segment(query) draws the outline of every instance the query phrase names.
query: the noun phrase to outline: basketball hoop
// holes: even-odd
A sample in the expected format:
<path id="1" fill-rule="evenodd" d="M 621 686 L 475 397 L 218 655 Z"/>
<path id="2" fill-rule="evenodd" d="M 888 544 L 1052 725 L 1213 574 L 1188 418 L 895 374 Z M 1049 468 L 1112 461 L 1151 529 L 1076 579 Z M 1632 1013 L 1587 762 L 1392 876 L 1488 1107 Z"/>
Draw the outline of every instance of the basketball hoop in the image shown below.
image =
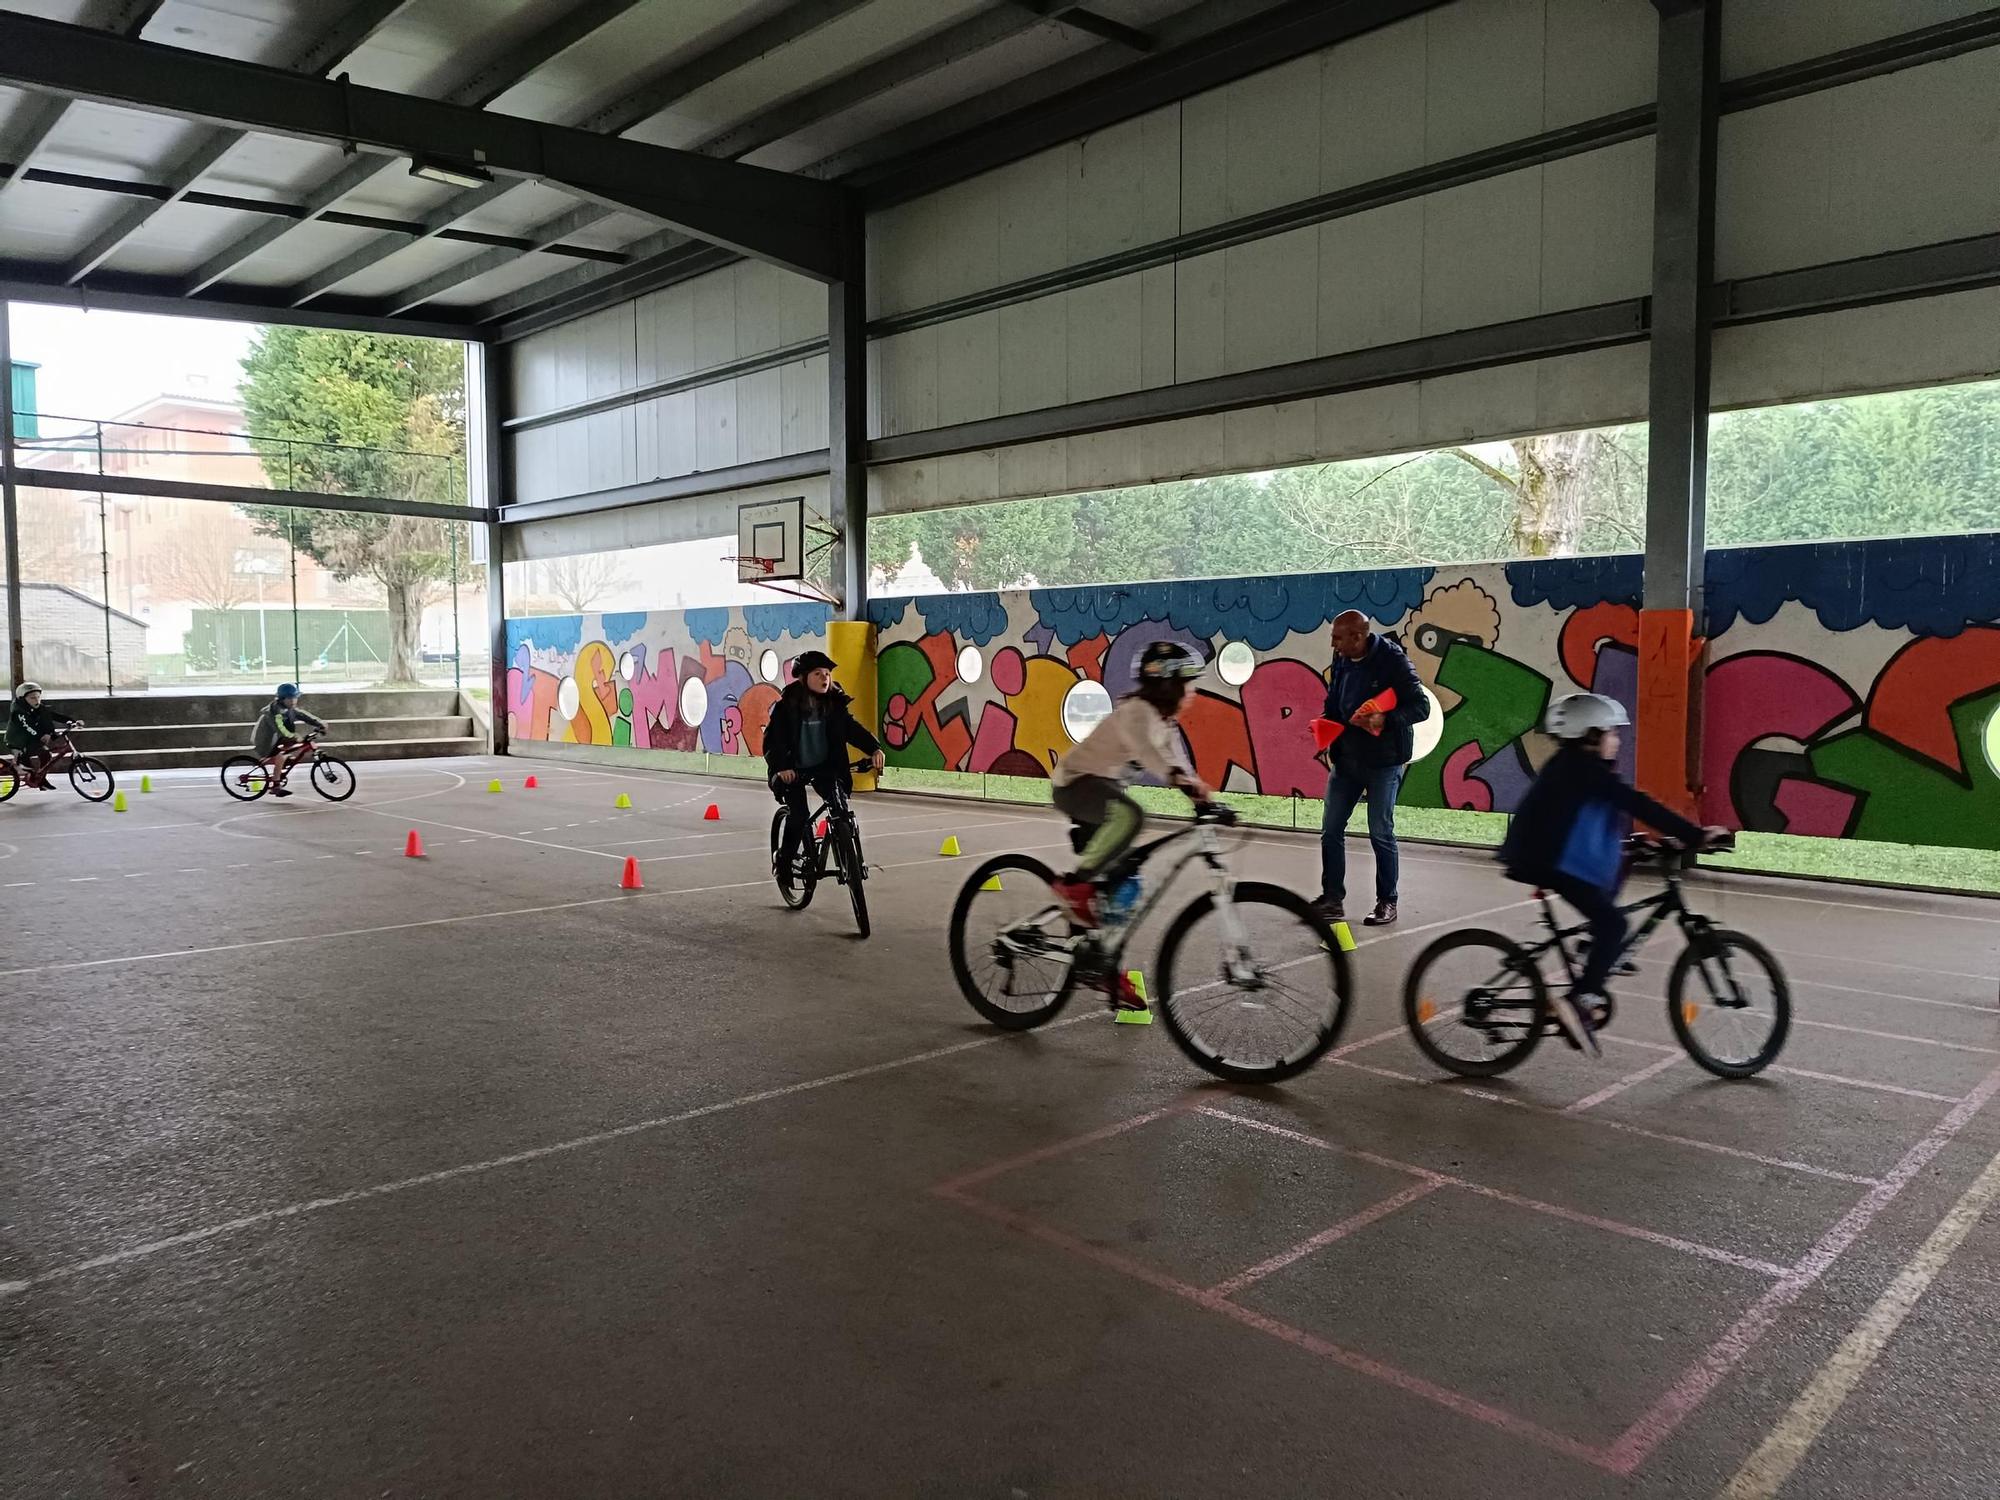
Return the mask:
<path id="1" fill-rule="evenodd" d="M 739 582 L 757 582 L 770 579 L 775 575 L 779 564 L 779 558 L 754 555 L 725 554 L 722 561 L 738 564 Z"/>
<path id="2" fill-rule="evenodd" d="M 825 579 L 833 550 L 839 539 L 839 533 L 823 524 L 818 516 L 808 520 L 803 496 L 779 500 L 747 502 L 739 505 L 737 551 L 724 559 L 736 563 L 738 582 L 796 598 L 825 603 L 839 603 Z"/>

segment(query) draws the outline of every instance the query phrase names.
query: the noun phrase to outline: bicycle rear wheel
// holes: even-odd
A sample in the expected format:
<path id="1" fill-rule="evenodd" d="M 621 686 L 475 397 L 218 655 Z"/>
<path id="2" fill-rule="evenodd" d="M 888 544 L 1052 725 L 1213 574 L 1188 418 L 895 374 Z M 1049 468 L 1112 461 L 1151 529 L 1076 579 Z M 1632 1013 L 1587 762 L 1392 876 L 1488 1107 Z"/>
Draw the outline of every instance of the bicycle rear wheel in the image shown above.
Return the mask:
<path id="1" fill-rule="evenodd" d="M 793 910 L 803 909 L 812 902 L 817 880 L 817 859 L 809 827 L 803 833 L 800 849 L 807 857 L 800 862 L 803 868 L 796 872 L 791 886 L 777 879 L 779 852 L 782 848 L 789 811 L 782 803 L 774 812 L 770 836 L 771 863 L 774 881 L 785 904 Z"/>
<path id="2" fill-rule="evenodd" d="M 1434 1064 L 1461 1076 L 1491 1078 L 1524 1062 L 1540 1041 L 1548 1015 L 1548 990 L 1534 958 L 1520 945 L 1498 932 L 1473 929 L 1450 934 L 1428 946 L 1416 959 L 1404 984 L 1404 1017 L 1418 1049 Z"/>
<path id="3" fill-rule="evenodd" d="M 835 858 L 843 880 L 848 889 L 859 936 L 864 939 L 870 935 L 871 925 L 865 896 L 865 867 L 860 847 L 858 830 L 850 816 L 831 830 Z"/>
<path id="4" fill-rule="evenodd" d="M 0 803 L 10 799 L 18 789 L 21 779 L 19 770 L 16 764 L 10 761 L 0 760 Z"/>
<path id="5" fill-rule="evenodd" d="M 110 798 L 115 790 L 115 780 L 110 769 L 101 762 L 86 756 L 77 756 L 72 759 L 68 774 L 73 789 L 88 802 L 100 803 Z"/>
<path id="6" fill-rule="evenodd" d="M 955 900 L 949 935 L 953 971 L 966 1000 L 983 1019 L 1003 1029 L 1026 1030 L 1046 1023 L 1058 1014 L 1072 994 L 1077 978 L 1078 939 L 1072 932 L 1062 904 L 1051 888 L 1056 876 L 1046 864 L 1029 856 L 1009 853 L 988 860 L 973 871 Z"/>
<path id="7" fill-rule="evenodd" d="M 221 769 L 221 780 L 226 793 L 239 800 L 253 801 L 263 796 L 273 782 L 267 762 L 250 755 L 238 755 L 225 762 Z"/>
<path id="8" fill-rule="evenodd" d="M 332 755 L 320 753 L 313 760 L 310 775 L 311 784 L 320 795 L 330 801 L 344 801 L 352 795 L 356 788 L 356 778 L 346 762 Z"/>
<path id="9" fill-rule="evenodd" d="M 1668 981 L 1669 1018 L 1676 1036 L 1695 1063 L 1715 1075 L 1730 1079 L 1750 1078 L 1767 1068 L 1782 1051 L 1788 1036 L 1791 1010 L 1788 982 L 1776 958 L 1756 940 L 1730 929 L 1714 929 L 1693 939 L 1677 958 Z"/>
<path id="10" fill-rule="evenodd" d="M 1315 915 L 1307 901 L 1282 887 L 1244 881 L 1233 888 L 1232 909 L 1243 943 L 1237 948 L 1214 895 L 1200 897 L 1177 917 L 1164 938 L 1159 963 L 1159 1007 L 1170 1036 L 1191 1061 L 1217 1077 L 1244 1083 L 1279 1082 L 1303 1072 L 1333 1045 L 1345 1022 L 1351 989 L 1347 959 L 1329 925 Z"/>

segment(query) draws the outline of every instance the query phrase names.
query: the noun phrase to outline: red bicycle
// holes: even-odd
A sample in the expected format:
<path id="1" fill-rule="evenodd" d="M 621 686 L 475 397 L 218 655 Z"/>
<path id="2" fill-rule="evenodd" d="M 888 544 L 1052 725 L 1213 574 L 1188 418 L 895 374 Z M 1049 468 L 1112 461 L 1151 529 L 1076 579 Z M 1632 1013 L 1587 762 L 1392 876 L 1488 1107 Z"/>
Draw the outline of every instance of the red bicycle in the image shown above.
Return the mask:
<path id="1" fill-rule="evenodd" d="M 82 721 L 73 721 L 67 729 L 51 737 L 51 757 L 38 767 L 26 769 L 15 756 L 0 754 L 0 803 L 10 799 L 22 784 L 47 790 L 56 773 L 66 771 L 73 789 L 88 802 L 100 803 L 112 797 L 116 788 L 112 771 L 100 761 L 77 752 L 69 732 L 82 726 Z"/>
<path id="2" fill-rule="evenodd" d="M 319 747 L 317 735 L 310 735 L 296 742 L 280 746 L 270 758 L 247 755 L 234 756 L 223 765 L 220 776 L 226 793 L 239 800 L 252 801 L 284 787 L 292 769 L 310 759 L 309 780 L 315 791 L 330 801 L 344 801 L 353 794 L 357 783 L 349 764 Z"/>

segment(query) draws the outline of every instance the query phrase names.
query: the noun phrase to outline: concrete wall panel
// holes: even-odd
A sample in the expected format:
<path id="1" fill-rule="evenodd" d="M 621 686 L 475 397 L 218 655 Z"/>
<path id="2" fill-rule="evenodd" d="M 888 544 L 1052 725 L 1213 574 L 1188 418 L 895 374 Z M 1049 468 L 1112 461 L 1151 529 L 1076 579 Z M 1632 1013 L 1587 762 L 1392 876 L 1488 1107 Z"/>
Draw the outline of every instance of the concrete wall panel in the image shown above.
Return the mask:
<path id="1" fill-rule="evenodd" d="M 1728 0 L 1723 11 L 1722 66 L 1724 78 L 1736 78 L 1961 17 L 1989 8 L 1991 0 L 1805 0 Z"/>

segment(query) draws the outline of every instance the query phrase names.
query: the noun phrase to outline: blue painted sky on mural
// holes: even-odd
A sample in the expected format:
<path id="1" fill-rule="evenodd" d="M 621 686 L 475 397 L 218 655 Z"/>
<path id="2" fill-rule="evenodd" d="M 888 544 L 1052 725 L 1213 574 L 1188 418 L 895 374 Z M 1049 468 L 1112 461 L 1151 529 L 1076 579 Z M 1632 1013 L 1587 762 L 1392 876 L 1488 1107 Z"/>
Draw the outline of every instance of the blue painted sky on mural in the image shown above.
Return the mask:
<path id="1" fill-rule="evenodd" d="M 1428 567 L 1338 573 L 1304 574 L 1030 591 L 1037 615 L 1065 645 L 1119 631 L 1143 620 L 1161 620 L 1202 637 L 1239 639 L 1257 650 L 1273 649 L 1293 633 L 1313 633 L 1346 609 L 1360 609 L 1382 624 L 1391 624 L 1420 603 L 1435 571 Z"/>
<path id="2" fill-rule="evenodd" d="M 1716 550 L 1706 564 L 1711 633 L 1721 633 L 1741 617 L 1758 624 L 1769 621 L 1786 601 L 1795 599 L 1814 611 L 1825 628 L 1844 632 L 1865 625 L 1953 637 L 1970 624 L 2000 619 L 2000 534 L 1968 535 Z"/>
<path id="3" fill-rule="evenodd" d="M 1007 614 L 999 595 L 991 593 L 968 593 L 919 597 L 915 603 L 929 634 L 948 632 L 983 648 L 1007 628 Z"/>
<path id="4" fill-rule="evenodd" d="M 581 615 L 511 618 L 506 622 L 509 659 L 523 643 L 536 652 L 553 652 L 566 657 L 573 657 L 581 649 L 583 620 Z"/>
<path id="5" fill-rule="evenodd" d="M 823 635 L 833 616 L 831 605 L 803 602 L 745 607 L 743 611 L 746 627 L 752 639 L 758 641 L 777 641 L 786 636 L 811 638 Z"/>

